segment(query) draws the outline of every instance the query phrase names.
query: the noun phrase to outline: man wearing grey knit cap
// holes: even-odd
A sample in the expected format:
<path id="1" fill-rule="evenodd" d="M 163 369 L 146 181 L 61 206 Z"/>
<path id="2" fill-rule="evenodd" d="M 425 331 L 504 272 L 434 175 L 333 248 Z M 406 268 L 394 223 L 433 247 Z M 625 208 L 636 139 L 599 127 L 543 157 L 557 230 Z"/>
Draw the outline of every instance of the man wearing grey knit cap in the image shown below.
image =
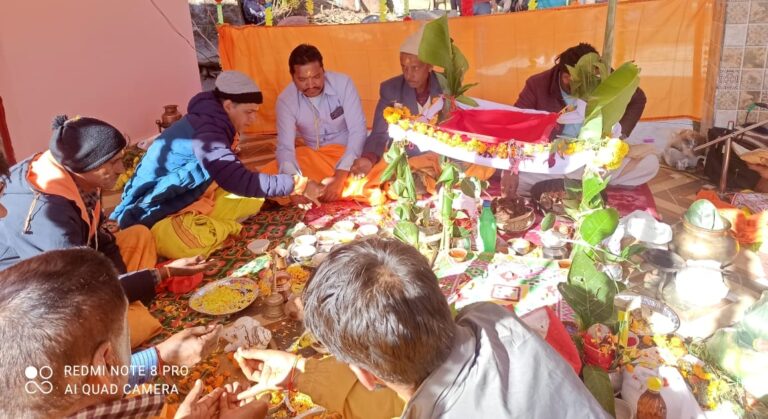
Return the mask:
<path id="1" fill-rule="evenodd" d="M 208 214 L 199 209 L 204 205 L 192 205 L 202 198 L 210 196 L 212 187 L 217 187 L 244 199 L 301 195 L 315 202 L 323 188 L 299 175 L 269 175 L 248 169 L 235 153 L 237 135 L 255 122 L 258 109 L 263 100 L 261 90 L 247 75 L 238 71 L 224 71 L 217 77 L 214 91 L 198 93 L 189 101 L 188 114 L 165 130 L 152 144 L 136 169 L 135 175 L 128 181 L 122 196 L 122 201 L 113 214 L 121 227 L 142 224 L 153 229 L 153 233 L 164 229 L 158 223 L 169 223 L 172 217 L 192 212 L 200 216 L 209 216 L 217 211 L 218 199 Z M 226 237 L 216 237 L 209 240 L 178 240 L 184 246 L 163 250 L 162 241 L 158 240 L 160 254 L 169 257 L 178 257 L 188 254 L 211 254 Z M 209 222 L 222 221 L 226 222 L 237 221 L 217 218 Z M 186 231 L 190 235 L 204 234 L 198 231 Z M 248 200 L 245 207 L 254 208 Z M 183 253 L 166 254 L 171 251 Z M 253 214 L 238 214 L 245 217 Z"/>

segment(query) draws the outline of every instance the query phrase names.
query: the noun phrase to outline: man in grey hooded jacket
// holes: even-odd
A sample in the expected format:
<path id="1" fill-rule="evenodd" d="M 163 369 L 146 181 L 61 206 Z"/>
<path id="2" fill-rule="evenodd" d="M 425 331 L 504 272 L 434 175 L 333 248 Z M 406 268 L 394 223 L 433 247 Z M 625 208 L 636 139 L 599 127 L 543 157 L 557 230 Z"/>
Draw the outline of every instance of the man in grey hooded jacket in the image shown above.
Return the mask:
<path id="1" fill-rule="evenodd" d="M 544 341 L 521 322 L 515 314 L 491 303 L 479 303 L 466 307 L 453 319 L 448 305 L 438 286 L 437 279 L 425 258 L 414 248 L 395 240 L 373 239 L 348 244 L 332 252 L 309 281 L 303 295 L 305 326 L 341 361 L 347 363 L 363 385 L 370 390 L 383 386 L 391 388 L 407 403 L 401 418 L 605 418 L 609 417 L 585 387 L 569 365 Z"/>

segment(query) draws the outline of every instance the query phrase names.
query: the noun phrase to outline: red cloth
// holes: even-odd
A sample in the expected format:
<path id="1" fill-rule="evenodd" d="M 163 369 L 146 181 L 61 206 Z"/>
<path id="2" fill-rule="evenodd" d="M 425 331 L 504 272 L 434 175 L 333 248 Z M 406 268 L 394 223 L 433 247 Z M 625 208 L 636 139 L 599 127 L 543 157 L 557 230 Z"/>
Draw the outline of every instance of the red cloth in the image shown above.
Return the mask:
<path id="1" fill-rule="evenodd" d="M 549 327 L 545 339 L 572 367 L 577 375 L 581 373 L 582 364 L 578 350 L 562 322 L 550 307 L 545 307 L 549 320 Z"/>
<path id="2" fill-rule="evenodd" d="M 159 292 L 169 291 L 175 294 L 185 294 L 196 288 L 203 280 L 203 273 L 201 272 L 190 276 L 173 276 L 166 279 L 156 286 L 156 292 L 161 293 Z M 159 268 L 171 262 L 170 260 L 165 262 L 159 263 L 155 266 Z"/>
<path id="3" fill-rule="evenodd" d="M 469 110 L 457 109 L 451 113 L 451 117 L 439 126 L 444 129 L 465 133 L 480 134 L 475 137 L 481 141 L 493 144 L 505 143 L 511 140 L 530 143 L 545 143 L 549 141 L 549 137 L 557 122 L 558 114 L 554 113 L 539 114 L 507 110 Z"/>

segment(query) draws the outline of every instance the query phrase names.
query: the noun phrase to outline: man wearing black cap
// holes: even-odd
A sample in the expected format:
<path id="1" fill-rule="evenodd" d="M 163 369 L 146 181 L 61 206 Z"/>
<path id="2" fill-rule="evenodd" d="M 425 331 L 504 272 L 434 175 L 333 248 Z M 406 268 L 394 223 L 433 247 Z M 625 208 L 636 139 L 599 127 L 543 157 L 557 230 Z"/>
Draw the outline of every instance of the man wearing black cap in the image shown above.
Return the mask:
<path id="1" fill-rule="evenodd" d="M 260 90 L 249 77 L 239 71 L 224 71 L 217 78 L 214 91 L 198 93 L 190 101 L 187 109 L 188 114 L 164 131 L 152 144 L 138 166 L 134 175 L 125 188 L 120 204 L 112 215 L 123 228 L 141 223 L 150 228 L 167 216 L 178 213 L 201 198 L 214 182 L 226 191 L 241 197 L 265 197 L 297 195 L 305 194 L 314 200 L 319 194 L 319 185 L 309 184 L 303 176 L 281 175 L 269 175 L 249 170 L 234 152 L 236 135 L 255 122 L 258 105 L 263 102 Z"/>
<path id="2" fill-rule="evenodd" d="M 203 270 L 208 266 L 193 258 L 176 261 L 161 270 L 153 269 L 158 259 L 154 240 L 147 227 L 137 226 L 112 234 L 103 227 L 104 216 L 101 209 L 101 190 L 113 188 L 117 178 L 124 170 L 122 159 L 127 140 L 116 128 L 98 119 L 60 115 L 54 119 L 53 132 L 48 151 L 34 155 L 11 168 L 0 204 L 8 210 L 8 215 L 0 220 L 0 270 L 47 251 L 85 246 L 96 249 L 110 259 L 118 272 L 122 274 L 121 282 L 128 298 L 132 302 L 131 315 L 151 321 L 148 311 L 139 301 L 148 304 L 155 297 L 155 285 L 161 280 L 174 275 L 186 275 Z M 161 328 L 154 320 L 155 329 L 145 333 L 133 332 L 132 337 L 137 345 Z"/>
<path id="3" fill-rule="evenodd" d="M 0 200 L 8 210 L 8 216 L 0 222 L 0 269 L 45 251 L 81 246 L 93 247 L 110 258 L 119 271 L 126 272 L 126 265 L 121 255 L 114 236 L 100 228 L 103 220 L 100 198 L 101 190 L 113 188 L 117 178 L 124 170 L 122 162 L 123 150 L 127 142 L 124 136 L 114 127 L 100 120 L 84 117 L 67 118 L 64 114 L 54 120 L 49 150 L 35 155 L 15 165 L 11 170 L 4 195 Z M 132 229 L 121 234 L 150 237 L 147 229 Z"/>

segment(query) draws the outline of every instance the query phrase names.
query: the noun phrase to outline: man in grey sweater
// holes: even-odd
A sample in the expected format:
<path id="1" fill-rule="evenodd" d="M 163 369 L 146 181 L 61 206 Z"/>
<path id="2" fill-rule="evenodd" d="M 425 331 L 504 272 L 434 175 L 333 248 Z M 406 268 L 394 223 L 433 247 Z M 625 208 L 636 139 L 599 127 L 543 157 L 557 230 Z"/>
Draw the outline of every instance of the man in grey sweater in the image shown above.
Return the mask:
<path id="1" fill-rule="evenodd" d="M 427 260 L 414 248 L 395 240 L 373 239 L 352 243 L 333 251 L 319 268 L 308 284 L 303 295 L 305 326 L 340 362 L 346 362 L 361 382 L 370 390 L 387 386 L 407 402 L 401 418 L 604 418 L 609 417 L 585 387 L 569 365 L 544 341 L 521 322 L 515 314 L 491 303 L 477 303 L 464 308 L 454 319 Z"/>

